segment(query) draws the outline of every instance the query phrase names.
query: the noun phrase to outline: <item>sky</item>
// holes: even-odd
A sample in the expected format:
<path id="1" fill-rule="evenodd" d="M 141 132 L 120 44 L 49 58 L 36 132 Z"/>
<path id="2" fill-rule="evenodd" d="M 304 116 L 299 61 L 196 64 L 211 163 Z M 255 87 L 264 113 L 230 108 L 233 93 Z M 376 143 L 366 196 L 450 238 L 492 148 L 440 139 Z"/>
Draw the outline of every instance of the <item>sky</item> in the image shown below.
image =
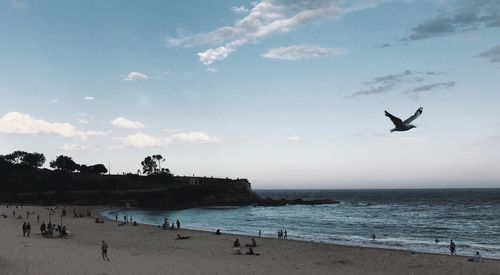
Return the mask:
<path id="1" fill-rule="evenodd" d="M 69 155 L 79 164 L 104 163 L 114 173 L 136 173 L 144 157 L 160 153 L 173 174 L 238 178 L 248 178 L 254 188 L 389 188 L 500 187 L 500 1 L 494 0 L 351 0 L 297 0 L 225 1 L 215 0 L 149 1 L 77 0 L 57 1 L 0 0 L 0 155 L 17 150 L 45 153 L 48 162 L 60 155 Z M 424 113 L 413 123 L 418 127 L 406 132 L 388 132 L 393 126 L 384 109 L 405 120 L 421 106 Z"/>

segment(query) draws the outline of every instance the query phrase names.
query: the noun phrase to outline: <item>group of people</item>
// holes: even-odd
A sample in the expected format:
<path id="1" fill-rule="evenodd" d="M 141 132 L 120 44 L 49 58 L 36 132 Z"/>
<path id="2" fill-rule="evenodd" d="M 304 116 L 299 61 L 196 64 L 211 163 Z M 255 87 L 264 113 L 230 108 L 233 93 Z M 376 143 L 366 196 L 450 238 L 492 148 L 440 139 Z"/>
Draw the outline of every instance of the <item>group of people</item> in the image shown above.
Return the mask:
<path id="1" fill-rule="evenodd" d="M 279 231 L 278 229 L 278 239 L 288 239 L 288 237 L 287 230 L 284 230 L 284 232 L 281 228 Z"/>
<path id="2" fill-rule="evenodd" d="M 257 243 L 255 239 L 253 238 L 251 238 L 251 242 L 244 245 L 248 248 L 248 251 L 244 254 L 249 255 L 261 255 L 259 254 L 254 252 L 253 248 L 257 247 Z M 238 237 L 233 243 L 233 255 L 241 255 L 242 253 L 240 249 L 241 244 L 240 243 Z"/>
<path id="3" fill-rule="evenodd" d="M 23 237 L 30 237 L 31 231 L 31 226 L 29 222 L 28 223 L 24 222 L 22 226 Z"/>
<path id="4" fill-rule="evenodd" d="M 169 222 L 167 217 L 164 218 L 164 222 L 161 226 L 162 229 L 165 230 L 169 229 L 171 230 L 180 229 L 180 225 L 181 225 L 179 220 L 177 219 L 175 223 L 173 221 L 170 226 L 169 223 Z"/>
<path id="5" fill-rule="evenodd" d="M 69 233 L 66 227 L 67 226 L 56 225 L 58 226 L 53 225 L 50 221 L 47 225 L 43 222 L 41 223 L 40 230 L 41 236 L 46 237 L 53 237 L 54 235 L 54 231 L 58 232 L 60 237 L 68 237 L 69 235 Z"/>

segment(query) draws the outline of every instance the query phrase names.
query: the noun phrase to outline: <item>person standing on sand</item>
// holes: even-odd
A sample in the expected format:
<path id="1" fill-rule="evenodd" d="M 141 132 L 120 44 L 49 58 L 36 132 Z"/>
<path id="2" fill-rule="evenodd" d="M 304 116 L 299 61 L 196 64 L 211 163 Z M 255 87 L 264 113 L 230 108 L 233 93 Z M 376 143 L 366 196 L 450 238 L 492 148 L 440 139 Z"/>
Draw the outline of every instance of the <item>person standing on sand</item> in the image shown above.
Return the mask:
<path id="1" fill-rule="evenodd" d="M 260 239 L 261 236 L 261 230 L 259 230 L 259 234 L 258 235 Z"/>
<path id="2" fill-rule="evenodd" d="M 108 245 L 103 239 L 101 245 L 102 257 L 104 261 L 110 261 L 107 255 Z"/>
<path id="3" fill-rule="evenodd" d="M 37 216 L 37 223 L 40 223 L 40 217 L 38 213 Z"/>
<path id="4" fill-rule="evenodd" d="M 26 235 L 26 233 L 27 227 L 26 222 L 24 222 L 22 226 L 23 237 L 27 236 Z"/>
<path id="5" fill-rule="evenodd" d="M 26 233 L 27 237 L 30 237 L 31 230 L 31 226 L 29 222 L 28 222 L 26 226 Z"/>
<path id="6" fill-rule="evenodd" d="M 180 221 L 177 219 L 176 223 L 177 227 L 178 230 L 180 227 Z"/>
<path id="7" fill-rule="evenodd" d="M 452 255 L 456 255 L 456 246 L 454 242 L 452 241 L 454 240 L 450 240 L 450 254 Z"/>
<path id="8" fill-rule="evenodd" d="M 288 235 L 287 237 L 287 230 L 285 230 L 284 233 L 284 239 L 287 239 Z"/>

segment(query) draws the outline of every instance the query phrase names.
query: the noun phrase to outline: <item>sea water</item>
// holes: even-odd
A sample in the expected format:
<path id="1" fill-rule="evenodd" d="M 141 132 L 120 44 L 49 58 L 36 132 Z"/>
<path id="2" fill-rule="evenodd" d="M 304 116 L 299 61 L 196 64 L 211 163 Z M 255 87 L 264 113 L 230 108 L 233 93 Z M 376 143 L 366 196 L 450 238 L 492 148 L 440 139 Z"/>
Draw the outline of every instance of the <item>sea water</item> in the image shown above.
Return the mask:
<path id="1" fill-rule="evenodd" d="M 183 228 L 212 231 L 219 229 L 223 232 L 256 236 L 260 229 L 263 236 L 277 237 L 277 230 L 286 230 L 290 239 L 368 247 L 386 248 L 435 253 L 449 253 L 449 243 L 451 239 L 456 243 L 458 255 L 473 255 L 478 250 L 484 257 L 500 258 L 500 189 L 429 189 L 425 190 L 255 190 L 262 197 L 296 199 L 334 199 L 341 202 L 337 204 L 311 206 L 305 205 L 292 205 L 277 207 L 209 207 L 189 209 L 177 211 L 168 211 L 139 209 L 127 210 L 127 215 L 140 223 L 155 225 L 162 224 L 166 216 L 171 224 L 179 219 Z M 116 209 L 101 213 L 114 220 Z M 121 220 L 124 214 L 123 210 L 118 210 Z M 371 238 L 374 233 L 376 238 Z"/>

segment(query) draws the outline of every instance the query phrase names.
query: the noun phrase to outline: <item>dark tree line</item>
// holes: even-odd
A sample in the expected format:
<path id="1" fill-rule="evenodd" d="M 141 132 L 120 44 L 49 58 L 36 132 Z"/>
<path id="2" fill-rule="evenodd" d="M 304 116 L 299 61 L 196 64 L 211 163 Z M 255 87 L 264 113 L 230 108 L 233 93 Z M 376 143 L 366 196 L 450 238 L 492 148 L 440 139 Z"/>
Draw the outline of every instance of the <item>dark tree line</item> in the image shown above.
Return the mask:
<path id="1" fill-rule="evenodd" d="M 6 172 L 11 169 L 19 170 L 20 169 L 37 169 L 43 166 L 46 160 L 44 154 L 36 152 L 32 153 L 21 151 L 13 151 L 15 152 L 5 155 L 0 155 L 0 170 Z M 88 165 L 82 164 L 78 164 L 70 157 L 61 155 L 49 163 L 50 167 L 58 171 L 67 172 L 69 173 L 77 171 L 81 173 L 90 174 L 103 174 L 109 172 L 103 164 Z"/>
<path id="2" fill-rule="evenodd" d="M 60 155 L 54 160 L 50 162 L 50 167 L 59 171 L 66 172 L 70 173 L 76 171 L 87 174 L 103 174 L 109 172 L 103 164 L 97 164 L 88 166 L 84 164 L 78 164 L 74 162 L 72 158 L 68 156 Z"/>

